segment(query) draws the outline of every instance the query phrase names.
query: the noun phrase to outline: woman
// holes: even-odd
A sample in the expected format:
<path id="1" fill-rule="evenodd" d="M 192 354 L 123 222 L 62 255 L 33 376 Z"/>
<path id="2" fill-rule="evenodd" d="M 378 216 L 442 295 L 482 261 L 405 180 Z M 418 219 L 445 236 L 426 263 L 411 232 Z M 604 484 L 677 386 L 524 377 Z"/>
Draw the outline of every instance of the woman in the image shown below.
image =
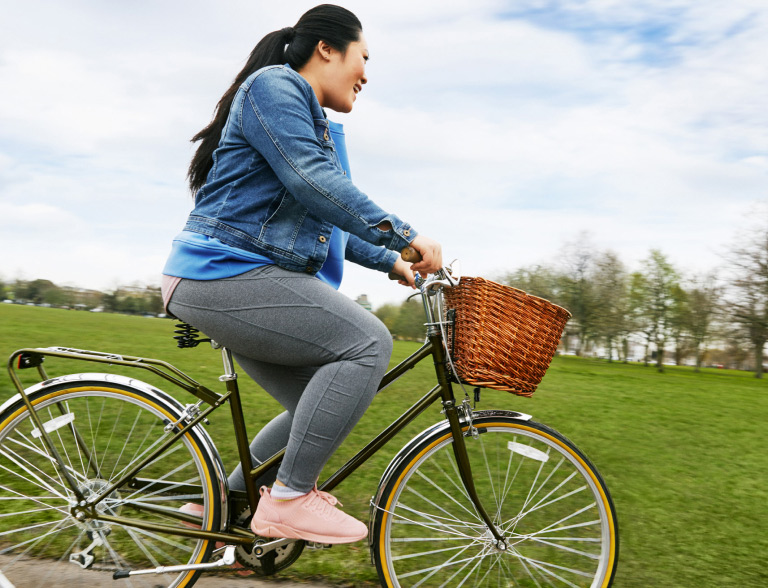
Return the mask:
<path id="1" fill-rule="evenodd" d="M 340 127 L 328 122 L 324 108 L 348 113 L 367 80 L 365 72 L 368 50 L 359 20 L 350 12 L 337 6 L 321 5 L 305 13 L 296 25 L 269 34 L 257 44 L 243 70 L 219 103 L 212 123 L 192 139 L 201 142 L 189 168 L 190 185 L 195 194 L 195 206 L 182 233 L 176 238 L 164 272 L 163 292 L 169 312 L 231 349 L 240 366 L 287 409 L 263 428 L 250 445 L 255 465 L 286 446 L 286 453 L 271 489 L 264 487 L 251 526 L 257 535 L 334 543 L 354 542 L 367 536 L 366 525 L 339 510 L 332 495 L 318 491 L 315 484 L 324 465 L 368 407 L 387 368 L 391 352 L 391 335 L 376 317 L 338 292 L 344 259 L 384 272 L 393 271 L 403 277 L 402 284 L 413 286 L 415 271 L 427 274 L 442 266 L 441 246 L 416 232 L 409 224 L 380 208 L 352 184 Z M 409 245 L 422 254 L 422 261 L 411 266 L 396 252 Z M 244 489 L 243 474 L 239 466 L 229 479 L 231 488 Z"/>

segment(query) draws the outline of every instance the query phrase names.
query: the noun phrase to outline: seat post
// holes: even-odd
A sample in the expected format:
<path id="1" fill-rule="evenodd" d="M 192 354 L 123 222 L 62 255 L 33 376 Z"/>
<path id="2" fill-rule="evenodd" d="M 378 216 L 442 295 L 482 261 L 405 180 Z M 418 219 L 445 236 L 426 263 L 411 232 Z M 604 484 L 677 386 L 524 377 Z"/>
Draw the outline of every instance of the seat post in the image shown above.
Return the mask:
<path id="1" fill-rule="evenodd" d="M 219 379 L 224 382 L 236 380 L 237 376 L 235 371 L 231 351 L 227 348 L 222 346 L 220 347 L 221 351 L 224 369 L 224 374 Z M 214 346 L 218 346 L 217 344 Z"/>

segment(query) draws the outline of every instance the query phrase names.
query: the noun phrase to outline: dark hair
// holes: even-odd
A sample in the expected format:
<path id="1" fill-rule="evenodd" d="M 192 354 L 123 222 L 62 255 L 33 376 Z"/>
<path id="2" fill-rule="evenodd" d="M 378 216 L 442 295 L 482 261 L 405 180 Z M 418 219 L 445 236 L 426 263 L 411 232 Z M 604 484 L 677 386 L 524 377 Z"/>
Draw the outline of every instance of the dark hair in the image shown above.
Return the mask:
<path id="1" fill-rule="evenodd" d="M 213 153 L 217 147 L 235 95 L 241 84 L 253 73 L 265 66 L 288 63 L 294 70 L 299 70 L 309 61 L 319 41 L 324 41 L 336 50 L 344 53 L 352 42 L 359 40 L 362 26 L 358 18 L 347 9 L 335 5 L 325 4 L 311 9 L 302 16 L 294 27 L 286 27 L 268 34 L 255 46 L 242 70 L 236 77 L 233 83 L 217 104 L 212 121 L 192 138 L 192 142 L 201 141 L 193 157 L 188 170 L 189 185 L 193 193 L 202 187 L 213 164 Z"/>

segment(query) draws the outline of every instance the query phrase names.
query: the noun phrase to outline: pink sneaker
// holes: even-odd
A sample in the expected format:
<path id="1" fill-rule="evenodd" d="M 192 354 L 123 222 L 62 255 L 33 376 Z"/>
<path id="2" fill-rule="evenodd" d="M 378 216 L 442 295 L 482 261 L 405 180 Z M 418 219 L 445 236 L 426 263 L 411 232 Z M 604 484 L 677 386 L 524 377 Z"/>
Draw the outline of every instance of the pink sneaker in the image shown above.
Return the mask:
<path id="1" fill-rule="evenodd" d="M 260 491 L 261 497 L 251 524 L 251 529 L 255 534 L 266 537 L 299 539 L 328 544 L 350 543 L 364 539 L 369 532 L 366 525 L 335 507 L 337 499 L 327 492 L 319 491 L 316 487 L 307 494 L 301 497 L 284 501 L 273 499 L 267 487 L 262 487 Z"/>
<path id="2" fill-rule="evenodd" d="M 203 512 L 203 506 L 196 503 L 186 503 L 178 509 L 182 513 L 200 517 L 202 518 Z M 230 568 L 237 570 L 237 574 L 241 576 L 249 576 L 254 574 L 255 572 L 246 568 L 239 562 L 236 561 Z M 190 528 L 200 528 L 200 526 L 183 521 L 181 521 L 181 524 Z M 219 549 L 226 545 L 220 541 L 215 544 L 215 549 Z"/>

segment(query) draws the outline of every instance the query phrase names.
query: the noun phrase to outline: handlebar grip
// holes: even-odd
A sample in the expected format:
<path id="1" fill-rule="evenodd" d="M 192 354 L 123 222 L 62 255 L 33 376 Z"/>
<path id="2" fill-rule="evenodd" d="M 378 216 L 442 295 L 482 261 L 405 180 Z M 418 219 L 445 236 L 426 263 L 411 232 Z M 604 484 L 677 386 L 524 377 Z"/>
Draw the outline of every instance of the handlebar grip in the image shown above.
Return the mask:
<path id="1" fill-rule="evenodd" d="M 404 261 L 411 263 L 416 263 L 422 260 L 422 257 L 420 253 L 411 247 L 407 246 L 401 250 L 401 256 Z M 388 279 L 395 281 L 407 281 L 404 277 L 400 275 L 393 272 L 388 272 Z"/>
<path id="2" fill-rule="evenodd" d="M 420 253 L 411 247 L 407 246 L 401 250 L 401 256 L 404 261 L 412 263 L 416 263 L 422 260 L 422 257 Z"/>

